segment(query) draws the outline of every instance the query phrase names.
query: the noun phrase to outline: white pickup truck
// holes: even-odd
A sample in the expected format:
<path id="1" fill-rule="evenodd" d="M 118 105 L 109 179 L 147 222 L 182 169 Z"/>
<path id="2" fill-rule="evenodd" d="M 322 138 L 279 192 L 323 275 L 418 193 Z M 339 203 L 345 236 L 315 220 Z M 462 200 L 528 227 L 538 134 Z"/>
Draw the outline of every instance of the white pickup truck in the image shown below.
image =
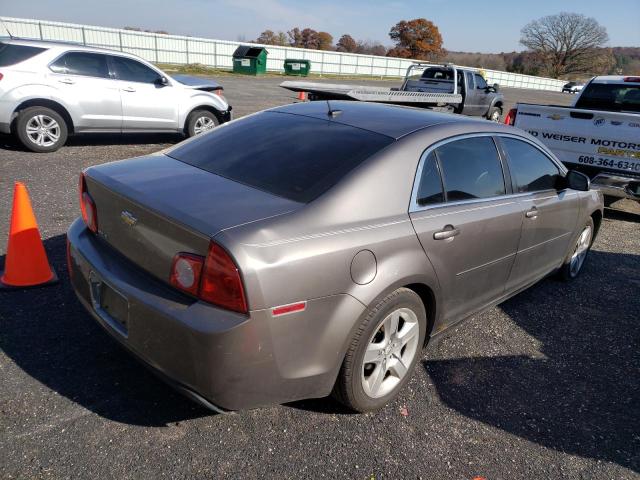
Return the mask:
<path id="1" fill-rule="evenodd" d="M 592 79 L 579 94 L 572 107 L 539 105 L 520 103 L 508 112 L 504 122 L 525 130 L 546 144 L 568 168 L 581 171 L 590 177 L 594 188 L 600 189 L 605 196 L 605 204 L 609 204 L 620 198 L 630 198 L 640 201 L 640 76 L 599 76 Z"/>

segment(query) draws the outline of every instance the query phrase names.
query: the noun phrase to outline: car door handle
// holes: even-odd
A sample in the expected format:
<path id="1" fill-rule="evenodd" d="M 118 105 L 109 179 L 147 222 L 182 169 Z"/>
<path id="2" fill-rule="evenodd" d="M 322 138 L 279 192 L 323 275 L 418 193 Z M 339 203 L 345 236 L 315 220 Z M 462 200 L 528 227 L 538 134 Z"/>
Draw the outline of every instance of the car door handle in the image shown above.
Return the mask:
<path id="1" fill-rule="evenodd" d="M 526 217 L 534 219 L 535 218 L 538 216 L 538 209 L 535 207 L 530 208 L 525 214 Z"/>
<path id="2" fill-rule="evenodd" d="M 73 79 L 68 78 L 64 78 L 62 79 L 58 79 L 59 83 L 67 84 L 71 85 L 76 83 L 75 82 Z"/>
<path id="3" fill-rule="evenodd" d="M 127 92 L 135 92 L 136 90 L 135 88 L 128 86 L 130 87 L 126 87 L 122 89 L 122 91 Z"/>
<path id="4" fill-rule="evenodd" d="M 433 234 L 433 238 L 436 240 L 443 240 L 447 239 L 452 238 L 460 234 L 460 230 L 449 224 L 445 226 L 442 230 L 438 231 Z"/>

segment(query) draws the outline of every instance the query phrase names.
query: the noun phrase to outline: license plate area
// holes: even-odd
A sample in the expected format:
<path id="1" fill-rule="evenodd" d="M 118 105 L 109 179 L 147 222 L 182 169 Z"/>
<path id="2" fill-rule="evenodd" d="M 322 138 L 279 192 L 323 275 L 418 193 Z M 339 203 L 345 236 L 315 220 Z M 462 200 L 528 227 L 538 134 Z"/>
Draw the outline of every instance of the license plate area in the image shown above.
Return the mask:
<path id="1" fill-rule="evenodd" d="M 129 311 L 129 303 L 126 297 L 112 287 L 92 271 L 89 276 L 92 304 L 95 311 L 101 319 L 117 332 L 125 337 L 128 335 Z"/>

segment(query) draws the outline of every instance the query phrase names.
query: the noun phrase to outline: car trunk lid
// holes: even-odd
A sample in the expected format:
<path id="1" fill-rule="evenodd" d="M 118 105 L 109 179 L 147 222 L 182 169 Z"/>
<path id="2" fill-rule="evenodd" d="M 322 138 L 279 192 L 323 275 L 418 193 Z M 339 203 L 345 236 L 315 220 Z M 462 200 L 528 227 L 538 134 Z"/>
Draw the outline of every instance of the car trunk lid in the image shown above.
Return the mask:
<path id="1" fill-rule="evenodd" d="M 111 163 L 91 168 L 86 171 L 87 189 L 96 204 L 99 236 L 116 250 L 141 267 L 161 279 L 168 280 L 173 259 L 177 252 L 186 252 L 206 256 L 210 239 L 223 230 L 289 212 L 301 207 L 302 204 L 266 193 L 175 160 L 162 154 Z"/>

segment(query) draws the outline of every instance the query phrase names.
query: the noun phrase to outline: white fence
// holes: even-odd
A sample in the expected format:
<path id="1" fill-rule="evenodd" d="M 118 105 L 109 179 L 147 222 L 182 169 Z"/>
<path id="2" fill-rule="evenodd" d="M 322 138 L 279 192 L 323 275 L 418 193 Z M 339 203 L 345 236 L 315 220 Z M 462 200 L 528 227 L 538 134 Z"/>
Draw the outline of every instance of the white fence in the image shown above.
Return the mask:
<path id="1" fill-rule="evenodd" d="M 15 37 L 72 42 L 124 51 L 135 54 L 151 62 L 177 64 L 201 64 L 211 67 L 223 69 L 232 69 L 233 65 L 232 54 L 238 46 L 247 43 L 182 36 L 158 34 L 94 26 L 6 17 L 0 17 L 6 28 Z M 379 77 L 402 77 L 412 61 L 404 59 L 277 46 L 268 45 L 267 69 L 276 72 L 282 72 L 284 59 L 307 59 L 311 61 L 311 72 L 318 74 L 347 75 L 363 75 Z M 564 83 L 562 80 L 484 69 L 488 83 L 495 83 L 509 87 L 559 91 Z"/>

